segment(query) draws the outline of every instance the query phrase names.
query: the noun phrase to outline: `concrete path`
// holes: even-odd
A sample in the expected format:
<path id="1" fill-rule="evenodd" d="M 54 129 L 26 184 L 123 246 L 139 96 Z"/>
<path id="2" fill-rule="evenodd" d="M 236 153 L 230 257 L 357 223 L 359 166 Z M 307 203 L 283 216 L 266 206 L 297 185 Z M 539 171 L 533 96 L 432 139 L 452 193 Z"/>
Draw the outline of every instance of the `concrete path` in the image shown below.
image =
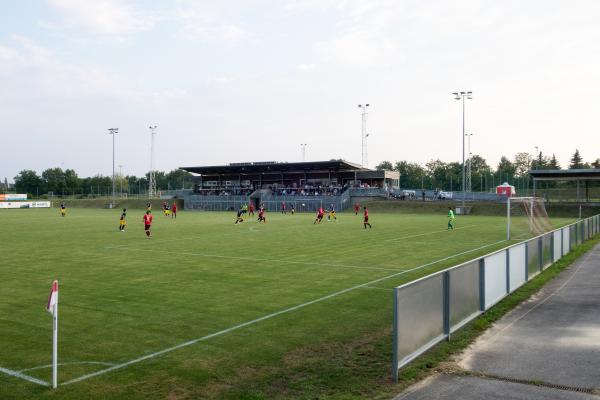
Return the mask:
<path id="1" fill-rule="evenodd" d="M 533 297 L 509 313 L 476 341 L 457 361 L 458 366 L 470 373 L 487 377 L 449 375 L 437 375 L 411 388 L 397 399 L 589 399 L 600 399 L 600 244 L 563 272 Z M 509 382 L 504 379 L 522 382 L 518 383 Z"/>

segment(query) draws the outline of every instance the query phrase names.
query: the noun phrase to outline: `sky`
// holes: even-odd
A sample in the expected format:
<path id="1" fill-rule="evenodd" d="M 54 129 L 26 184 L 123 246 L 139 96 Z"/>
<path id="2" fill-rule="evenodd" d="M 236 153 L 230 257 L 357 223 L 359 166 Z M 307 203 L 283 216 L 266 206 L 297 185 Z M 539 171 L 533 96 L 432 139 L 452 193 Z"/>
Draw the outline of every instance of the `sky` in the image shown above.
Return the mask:
<path id="1" fill-rule="evenodd" d="M 466 132 L 472 134 L 471 150 L 495 166 L 502 155 L 513 157 L 516 152 L 555 154 L 563 167 L 577 148 L 587 162 L 600 157 L 599 107 L 600 97 L 600 1 L 518 0 L 489 1 L 373 0 L 242 0 L 238 1 L 170 0 L 127 1 L 123 0 L 2 0 L 0 23 L 0 179 L 11 179 L 22 169 L 73 168 L 82 176 L 112 173 L 112 142 L 107 128 L 117 128 L 115 164 L 126 174 L 142 175 L 150 169 L 150 125 L 157 125 L 155 166 L 157 170 L 252 161 L 302 161 L 301 143 L 307 143 L 306 161 L 340 158 L 361 163 L 361 111 L 356 105 L 370 103 L 367 126 L 369 167 L 383 160 L 406 160 L 423 163 L 435 158 L 455 162 L 462 157 L 462 106 L 450 93 L 463 90 L 473 91 L 473 99 L 466 102 Z"/>

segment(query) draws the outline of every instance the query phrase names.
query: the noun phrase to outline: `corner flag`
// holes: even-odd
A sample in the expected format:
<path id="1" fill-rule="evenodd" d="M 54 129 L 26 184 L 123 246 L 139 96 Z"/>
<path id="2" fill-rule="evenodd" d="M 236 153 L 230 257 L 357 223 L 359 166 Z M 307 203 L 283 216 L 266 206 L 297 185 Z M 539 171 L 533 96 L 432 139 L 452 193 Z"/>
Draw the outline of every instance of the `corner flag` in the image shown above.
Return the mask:
<path id="1" fill-rule="evenodd" d="M 55 310 L 55 306 L 57 306 L 58 302 L 58 281 L 54 280 L 52 284 L 51 292 L 50 293 L 47 304 L 46 309 L 47 311 L 53 315 L 54 315 Z"/>
<path id="2" fill-rule="evenodd" d="M 53 341 L 52 364 L 52 387 L 55 388 L 57 387 L 57 378 L 58 370 L 57 372 L 58 362 L 58 281 L 54 279 L 52 286 L 50 294 L 47 303 L 46 310 L 52 314 L 53 318 Z"/>

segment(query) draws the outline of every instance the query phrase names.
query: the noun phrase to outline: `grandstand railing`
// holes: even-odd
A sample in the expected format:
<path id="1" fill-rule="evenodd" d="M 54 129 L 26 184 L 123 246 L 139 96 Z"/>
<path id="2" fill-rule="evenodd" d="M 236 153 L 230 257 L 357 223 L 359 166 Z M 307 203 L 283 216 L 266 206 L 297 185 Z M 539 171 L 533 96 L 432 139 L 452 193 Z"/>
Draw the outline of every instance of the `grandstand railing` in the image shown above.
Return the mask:
<path id="1" fill-rule="evenodd" d="M 435 273 L 395 288 L 393 295 L 394 302 L 393 337 L 393 379 L 398 380 L 399 369 L 441 341 L 449 339 L 451 334 L 487 310 L 582 243 L 600 232 L 600 215 L 596 215 L 533 238 Z"/>

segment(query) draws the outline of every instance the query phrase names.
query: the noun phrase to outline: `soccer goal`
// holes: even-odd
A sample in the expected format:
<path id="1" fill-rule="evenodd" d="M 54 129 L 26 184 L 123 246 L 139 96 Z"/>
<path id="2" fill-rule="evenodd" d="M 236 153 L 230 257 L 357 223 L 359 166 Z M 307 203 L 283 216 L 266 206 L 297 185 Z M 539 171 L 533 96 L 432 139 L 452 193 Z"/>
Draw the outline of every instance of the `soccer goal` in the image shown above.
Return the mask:
<path id="1" fill-rule="evenodd" d="M 522 238 L 531 234 L 536 236 L 553 229 L 551 222 L 545 207 L 545 202 L 543 198 L 533 197 L 508 197 L 507 204 L 507 240 L 513 238 L 517 239 Z"/>

